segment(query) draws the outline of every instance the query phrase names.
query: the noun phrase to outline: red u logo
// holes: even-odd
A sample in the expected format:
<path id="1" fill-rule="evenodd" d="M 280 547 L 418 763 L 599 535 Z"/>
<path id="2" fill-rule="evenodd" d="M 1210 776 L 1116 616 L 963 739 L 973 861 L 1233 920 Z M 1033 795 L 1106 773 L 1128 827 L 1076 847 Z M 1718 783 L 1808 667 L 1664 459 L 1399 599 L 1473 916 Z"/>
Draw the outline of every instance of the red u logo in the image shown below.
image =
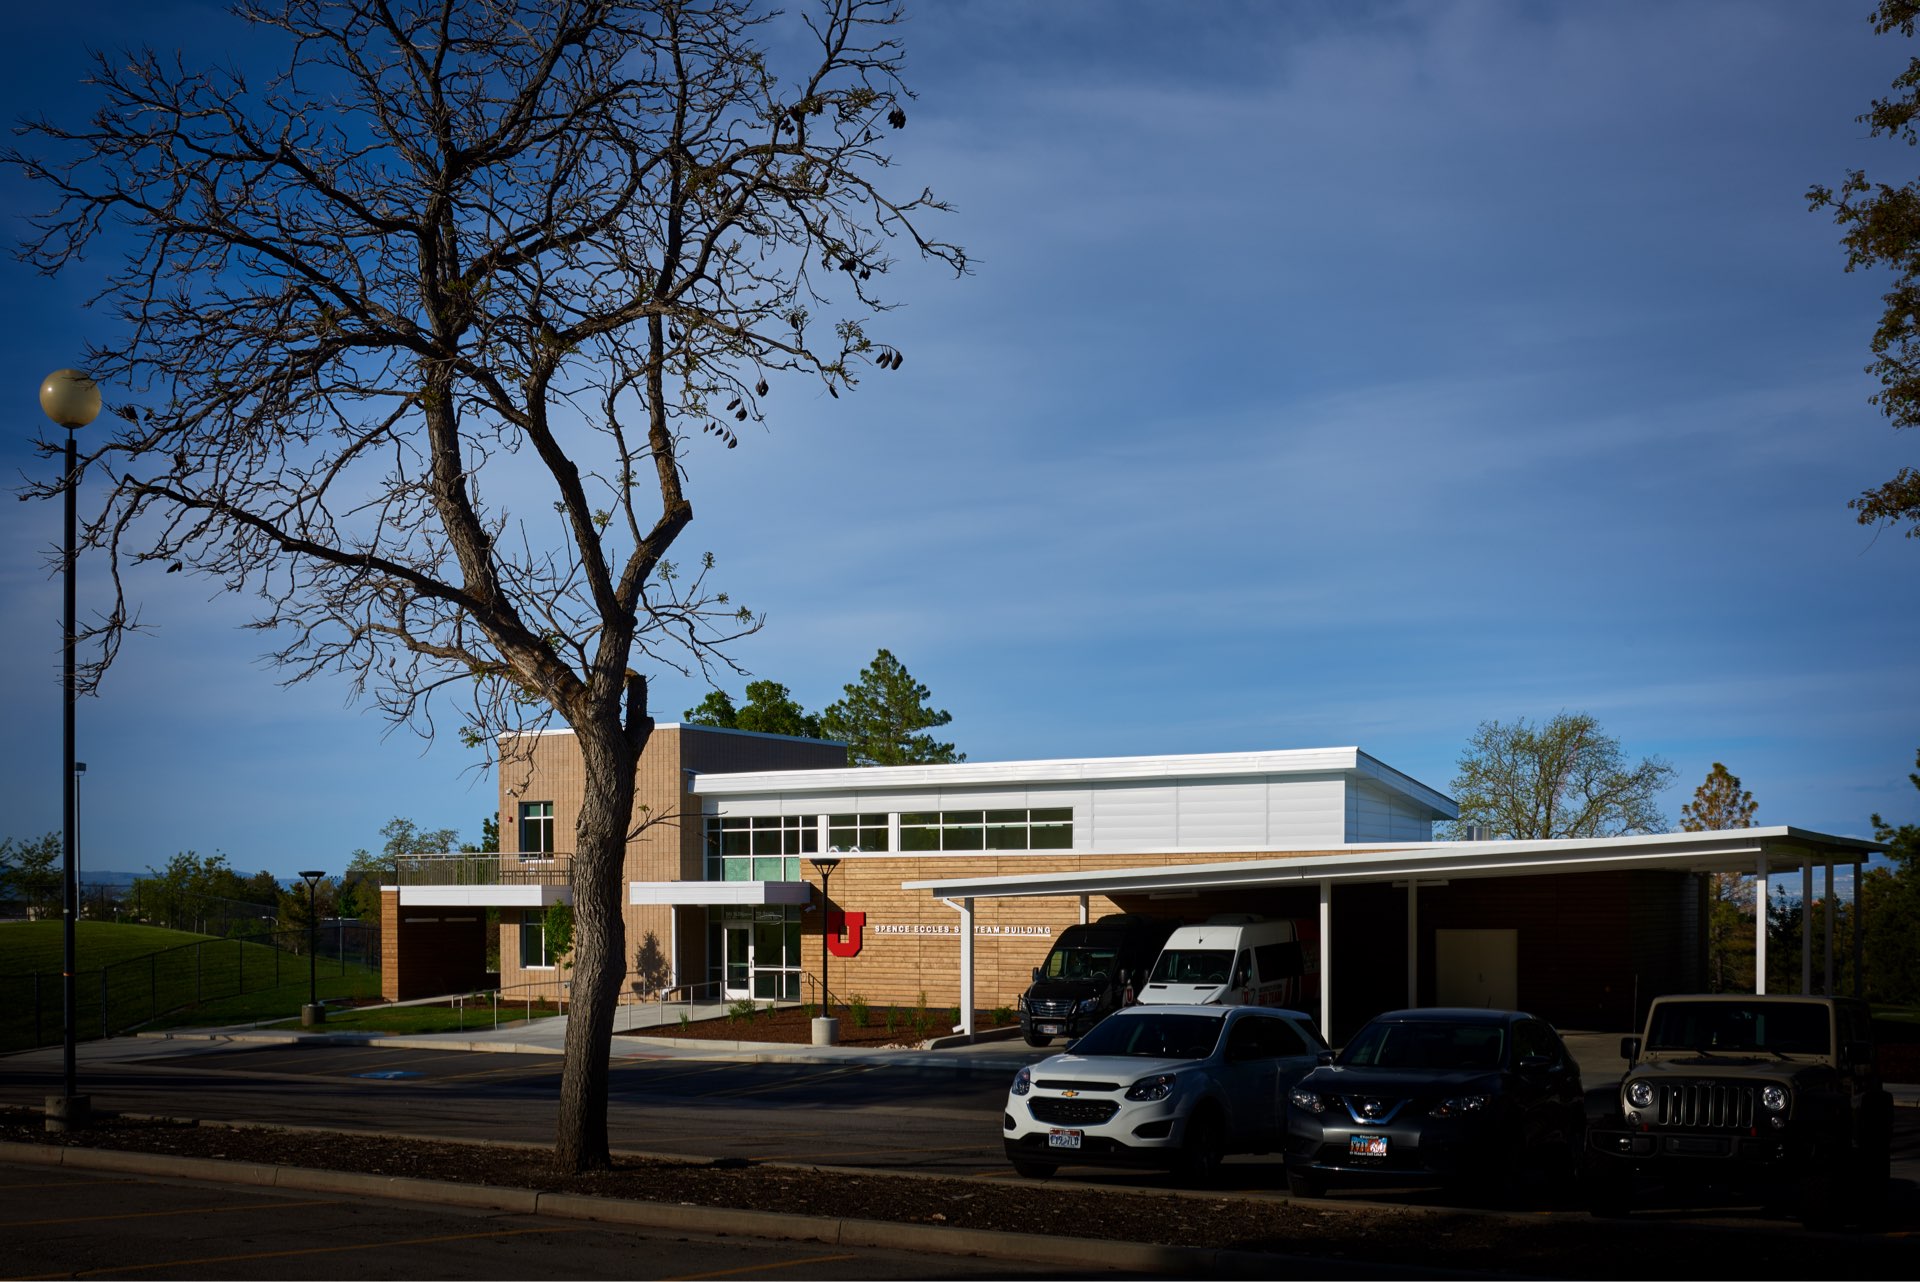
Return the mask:
<path id="1" fill-rule="evenodd" d="M 844 958 L 856 957 L 862 950 L 865 912 L 846 912 L 836 909 L 829 909 L 826 915 L 827 949 L 831 955 Z M 848 938 L 842 939 L 843 933 Z"/>

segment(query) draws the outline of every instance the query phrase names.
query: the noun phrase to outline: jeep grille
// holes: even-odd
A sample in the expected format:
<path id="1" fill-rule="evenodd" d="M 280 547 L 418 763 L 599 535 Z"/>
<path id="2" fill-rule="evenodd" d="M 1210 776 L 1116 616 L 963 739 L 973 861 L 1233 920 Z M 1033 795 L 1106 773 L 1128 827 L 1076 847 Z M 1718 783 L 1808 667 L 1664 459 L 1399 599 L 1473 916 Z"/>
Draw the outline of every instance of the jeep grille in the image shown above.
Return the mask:
<path id="1" fill-rule="evenodd" d="M 1666 1127 L 1717 1130 L 1747 1130 L 1756 1124 L 1758 1091 L 1755 1086 L 1704 1082 L 1659 1083 L 1654 1103 L 1655 1125 Z"/>

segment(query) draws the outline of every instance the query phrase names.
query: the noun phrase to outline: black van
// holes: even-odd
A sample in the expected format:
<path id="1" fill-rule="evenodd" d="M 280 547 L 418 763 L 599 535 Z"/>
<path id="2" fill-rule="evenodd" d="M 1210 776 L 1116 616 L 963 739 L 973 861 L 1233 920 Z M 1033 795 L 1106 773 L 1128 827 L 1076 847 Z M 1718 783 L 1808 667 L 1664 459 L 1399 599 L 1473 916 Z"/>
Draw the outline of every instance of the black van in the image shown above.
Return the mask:
<path id="1" fill-rule="evenodd" d="M 1080 1037 L 1109 1014 L 1135 999 L 1168 936 L 1181 924 L 1178 920 L 1134 914 L 1111 914 L 1092 922 L 1068 927 L 1055 942 L 1042 965 L 1033 969 L 1033 983 L 1021 999 L 1019 1015 L 1023 1034 L 1029 1046 L 1045 1046 L 1057 1037 Z"/>

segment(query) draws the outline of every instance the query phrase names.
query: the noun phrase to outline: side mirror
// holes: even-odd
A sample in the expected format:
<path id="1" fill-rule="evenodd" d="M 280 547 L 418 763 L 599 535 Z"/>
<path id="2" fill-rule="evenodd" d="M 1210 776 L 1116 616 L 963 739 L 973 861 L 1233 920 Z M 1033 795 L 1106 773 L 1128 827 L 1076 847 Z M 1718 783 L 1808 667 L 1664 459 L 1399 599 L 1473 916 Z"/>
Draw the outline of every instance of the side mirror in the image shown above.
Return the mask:
<path id="1" fill-rule="evenodd" d="M 1041 979 L 1041 968 L 1038 966 L 1034 966 L 1031 972 L 1032 981 L 1037 982 Z"/>
<path id="2" fill-rule="evenodd" d="M 1062 1053 L 1072 1053 L 1078 1044 L 1079 1038 L 1069 1039 L 1064 1045 Z"/>
<path id="3" fill-rule="evenodd" d="M 1335 1061 L 1335 1052 L 1330 1049 L 1322 1049 L 1316 1055 L 1316 1063 L 1321 1066 L 1330 1065 Z"/>
<path id="4" fill-rule="evenodd" d="M 1849 1068 L 1859 1068 L 1871 1066 L 1874 1062 L 1874 1048 L 1871 1042 L 1856 1041 L 1843 1043 L 1842 1052 L 1845 1066 Z"/>
<path id="5" fill-rule="evenodd" d="M 1519 1071 L 1525 1073 L 1536 1073 L 1543 1072 L 1551 1068 L 1556 1062 L 1554 1058 L 1550 1056 L 1537 1054 L 1521 1055 L 1517 1065 Z"/>
<path id="6" fill-rule="evenodd" d="M 1637 1062 L 1641 1045 L 1640 1038 L 1630 1036 L 1621 1038 L 1620 1047 L 1620 1056 L 1630 1064 Z"/>

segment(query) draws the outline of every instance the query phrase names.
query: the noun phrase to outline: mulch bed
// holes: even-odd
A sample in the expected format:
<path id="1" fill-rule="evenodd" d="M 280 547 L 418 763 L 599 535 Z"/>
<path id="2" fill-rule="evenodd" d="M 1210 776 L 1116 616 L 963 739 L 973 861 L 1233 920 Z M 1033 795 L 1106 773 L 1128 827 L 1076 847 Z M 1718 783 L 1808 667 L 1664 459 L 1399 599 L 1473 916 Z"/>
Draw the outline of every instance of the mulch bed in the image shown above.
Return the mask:
<path id="1" fill-rule="evenodd" d="M 625 1031 L 622 1035 L 811 1045 L 811 1015 L 802 1007 L 760 1008 L 750 1016 L 743 1014 L 679 1023 L 670 1020 L 657 1027 L 638 1027 Z M 924 1013 L 913 1007 L 870 1007 L 864 1025 L 858 1022 L 852 1009 L 835 1005 L 839 1045 L 879 1048 L 916 1046 L 929 1038 L 947 1035 L 955 1022 L 952 1009 L 928 1007 Z M 996 1027 L 992 1010 L 976 1010 L 975 1030 L 986 1031 Z"/>
<path id="2" fill-rule="evenodd" d="M 1734 1233 L 1640 1220 L 1624 1225 L 1572 1217 L 1492 1216 L 1420 1208 L 1390 1209 L 1110 1188 L 1096 1190 L 1000 1180 L 868 1175 L 839 1170 L 751 1163 L 738 1158 L 686 1163 L 620 1156 L 609 1171 L 559 1174 L 525 1146 L 424 1140 L 369 1133 L 290 1130 L 264 1126 L 101 1118 L 88 1130 L 50 1136 L 37 1111 L 0 1110 L 0 1139 L 37 1144 L 60 1144 L 566 1192 L 621 1199 L 965 1227 L 1075 1237 L 1288 1253 L 1322 1260 L 1545 1277 L 1612 1278 L 1643 1275 L 1650 1259 L 1667 1276 L 1831 1276 L 1838 1248 L 1852 1276 L 1911 1277 L 1912 1246 L 1886 1237 L 1856 1235 L 1841 1248 L 1832 1237 L 1795 1231 Z"/>

